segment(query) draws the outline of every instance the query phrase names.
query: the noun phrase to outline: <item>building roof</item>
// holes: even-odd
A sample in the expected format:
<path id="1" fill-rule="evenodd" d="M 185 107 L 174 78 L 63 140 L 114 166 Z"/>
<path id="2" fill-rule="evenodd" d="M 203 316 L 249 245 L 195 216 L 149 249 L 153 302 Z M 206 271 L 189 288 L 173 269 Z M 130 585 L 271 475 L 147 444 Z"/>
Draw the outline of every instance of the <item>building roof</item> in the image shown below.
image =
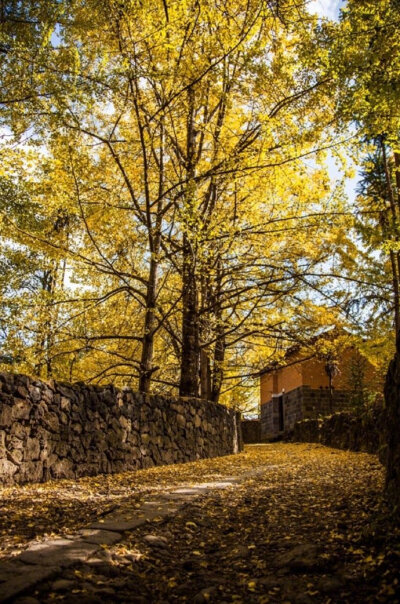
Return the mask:
<path id="1" fill-rule="evenodd" d="M 350 335 L 345 329 L 335 326 L 330 329 L 309 338 L 302 342 L 298 342 L 287 349 L 285 354 L 281 361 L 274 361 L 260 370 L 257 375 L 260 377 L 264 374 L 297 364 L 311 359 L 316 356 L 316 352 L 310 350 L 308 355 L 306 349 L 313 346 L 318 340 L 325 339 L 332 339 L 336 336 L 345 334 Z M 304 351 L 304 357 L 303 355 L 296 358 L 296 355 L 302 351 Z"/>

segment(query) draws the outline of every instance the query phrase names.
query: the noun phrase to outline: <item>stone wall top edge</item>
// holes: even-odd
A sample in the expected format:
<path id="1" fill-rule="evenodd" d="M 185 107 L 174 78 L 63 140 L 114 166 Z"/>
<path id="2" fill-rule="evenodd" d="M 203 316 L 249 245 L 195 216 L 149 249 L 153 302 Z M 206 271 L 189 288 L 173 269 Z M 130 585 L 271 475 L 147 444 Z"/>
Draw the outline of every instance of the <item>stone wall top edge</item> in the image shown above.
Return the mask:
<path id="1" fill-rule="evenodd" d="M 85 390 L 100 393 L 106 391 L 111 391 L 117 394 L 129 393 L 135 396 L 139 396 L 150 399 L 158 398 L 170 402 L 195 404 L 225 411 L 235 412 L 235 410 L 220 403 L 204 399 L 193 397 L 180 397 L 175 395 L 151 394 L 138 391 L 126 386 L 122 387 L 117 387 L 112 384 L 96 385 L 87 383 L 82 381 L 74 382 L 69 382 L 51 379 L 48 380 L 34 376 L 19 373 L 0 371 L 0 382 L 14 382 L 22 381 L 34 386 L 44 385 L 54 391 L 58 389 L 69 389 L 73 391 L 80 391 Z"/>
<path id="2" fill-rule="evenodd" d="M 321 391 L 325 393 L 329 392 L 329 386 L 316 388 L 311 388 L 311 386 L 305 385 L 301 385 L 291 390 L 285 391 L 281 393 L 265 402 L 261 403 L 261 407 L 271 403 L 278 395 L 288 396 L 293 394 L 302 392 L 310 393 L 320 393 Z M 343 395 L 347 396 L 352 392 L 349 390 L 345 390 L 333 389 L 333 394 L 337 396 L 337 395 L 341 396 Z"/>

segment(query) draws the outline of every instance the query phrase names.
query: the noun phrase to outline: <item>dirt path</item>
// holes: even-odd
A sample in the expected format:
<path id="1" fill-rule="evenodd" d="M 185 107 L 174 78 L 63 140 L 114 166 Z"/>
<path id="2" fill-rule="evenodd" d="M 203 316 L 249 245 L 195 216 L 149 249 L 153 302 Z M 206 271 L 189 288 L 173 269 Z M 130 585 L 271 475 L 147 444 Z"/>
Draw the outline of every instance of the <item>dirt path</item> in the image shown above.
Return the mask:
<path id="1" fill-rule="evenodd" d="M 385 510 L 380 496 L 384 471 L 374 456 L 340 451 L 315 445 L 274 444 L 261 446 L 249 446 L 243 454 L 177 466 L 170 466 L 110 477 L 100 477 L 3 491 L 1 513 L 8 515 L 9 529 L 3 527 L 3 557 L 8 559 L 27 547 L 33 536 L 39 540 L 55 534 L 64 537 L 98 518 L 107 522 L 106 511 L 119 514 L 140 506 L 142 500 L 177 486 L 219 481 L 224 484 L 196 493 L 170 517 L 157 516 L 133 530 L 125 531 L 118 542 L 104 547 L 85 562 L 66 569 L 29 590 L 14 602 L 29 604 L 40 602 L 128 602 L 147 603 L 175 602 L 312 603 L 399 602 L 400 534 L 380 519 Z"/>

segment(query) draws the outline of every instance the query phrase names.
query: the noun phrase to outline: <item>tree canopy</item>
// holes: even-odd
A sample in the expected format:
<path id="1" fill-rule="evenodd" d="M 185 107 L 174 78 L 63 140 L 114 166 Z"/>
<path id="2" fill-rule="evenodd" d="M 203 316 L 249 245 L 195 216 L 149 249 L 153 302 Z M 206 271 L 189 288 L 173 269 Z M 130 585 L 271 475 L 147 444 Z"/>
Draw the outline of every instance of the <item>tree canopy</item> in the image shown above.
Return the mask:
<path id="1" fill-rule="evenodd" d="M 243 0 L 158 0 L 152 4 L 130 0 L 37 2 L 9 1 L 2 4 L 0 115 L 1 119 L 1 261 L 3 272 L 0 282 L 2 366 L 46 377 L 132 385 L 142 391 L 172 392 L 240 405 L 246 399 L 258 369 L 271 360 L 279 360 L 288 346 L 333 325 L 346 326 L 359 341 L 369 335 L 369 356 L 377 364 L 390 353 L 391 315 L 399 296 L 397 169 L 398 106 L 398 15 L 396 2 L 348 2 L 339 23 L 321 21 L 307 11 L 307 2 Z M 342 182 L 334 182 L 328 175 L 333 158 L 357 153 L 364 166 L 358 201 L 346 200 Z"/>

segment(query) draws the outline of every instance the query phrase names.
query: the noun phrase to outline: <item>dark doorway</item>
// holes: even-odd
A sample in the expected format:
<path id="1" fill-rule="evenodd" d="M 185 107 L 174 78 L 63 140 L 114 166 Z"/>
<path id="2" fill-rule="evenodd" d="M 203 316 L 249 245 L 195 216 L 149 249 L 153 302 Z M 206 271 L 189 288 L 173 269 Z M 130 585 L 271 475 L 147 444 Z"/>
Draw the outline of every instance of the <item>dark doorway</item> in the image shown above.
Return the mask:
<path id="1" fill-rule="evenodd" d="M 279 430 L 281 433 L 284 429 L 284 420 L 283 401 L 283 397 L 281 394 L 278 398 L 278 404 L 279 424 Z"/>

